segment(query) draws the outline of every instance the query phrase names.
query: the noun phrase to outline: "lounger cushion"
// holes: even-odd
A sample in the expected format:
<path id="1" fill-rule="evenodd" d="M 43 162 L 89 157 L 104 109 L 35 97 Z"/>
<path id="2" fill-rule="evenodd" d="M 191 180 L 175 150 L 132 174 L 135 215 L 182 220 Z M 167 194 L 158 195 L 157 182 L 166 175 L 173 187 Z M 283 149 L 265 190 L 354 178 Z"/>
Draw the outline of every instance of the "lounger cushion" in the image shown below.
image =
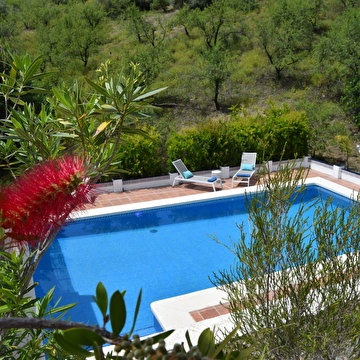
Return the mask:
<path id="1" fill-rule="evenodd" d="M 250 164 L 242 164 L 241 169 L 242 170 L 250 171 L 254 170 L 254 165 Z"/>
<path id="2" fill-rule="evenodd" d="M 246 177 L 250 177 L 250 174 L 245 174 L 239 173 L 235 175 L 238 177 L 243 177 L 241 178 Z"/>
<path id="3" fill-rule="evenodd" d="M 192 175 L 191 171 L 186 171 L 182 173 L 182 174 L 185 179 L 189 179 L 189 178 L 193 177 L 193 173 Z"/>
<path id="4" fill-rule="evenodd" d="M 217 180 L 217 177 L 214 176 L 210 178 L 206 181 L 210 182 L 213 182 Z"/>

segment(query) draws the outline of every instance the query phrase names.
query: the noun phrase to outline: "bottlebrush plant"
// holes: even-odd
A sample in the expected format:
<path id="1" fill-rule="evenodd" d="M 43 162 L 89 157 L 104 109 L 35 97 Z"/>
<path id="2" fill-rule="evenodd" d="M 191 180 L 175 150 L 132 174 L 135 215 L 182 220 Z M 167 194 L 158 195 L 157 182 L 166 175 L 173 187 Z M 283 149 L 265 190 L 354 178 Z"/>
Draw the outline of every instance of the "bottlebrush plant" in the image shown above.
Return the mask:
<path id="1" fill-rule="evenodd" d="M 66 155 L 66 156 L 41 163 L 23 174 L 13 183 L 1 189 L 0 198 L 0 208 L 2 212 L 2 226 L 5 230 L 7 238 L 20 243 L 25 242 L 33 247 L 49 238 L 61 228 L 72 211 L 83 209 L 86 204 L 93 202 L 94 198 L 93 185 L 87 175 L 88 169 L 83 160 L 76 156 Z"/>

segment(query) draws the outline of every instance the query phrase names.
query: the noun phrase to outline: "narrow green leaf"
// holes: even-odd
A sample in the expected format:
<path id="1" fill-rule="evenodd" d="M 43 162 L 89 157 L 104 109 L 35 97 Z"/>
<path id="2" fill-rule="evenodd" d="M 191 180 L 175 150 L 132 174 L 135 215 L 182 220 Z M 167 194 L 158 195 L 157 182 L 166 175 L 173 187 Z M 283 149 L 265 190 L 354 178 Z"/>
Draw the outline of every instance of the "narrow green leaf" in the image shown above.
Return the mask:
<path id="1" fill-rule="evenodd" d="M 96 91 L 101 95 L 105 96 L 110 98 L 111 97 L 107 90 L 104 88 L 95 83 L 89 79 L 87 78 L 85 78 L 86 82 Z"/>
<path id="2" fill-rule="evenodd" d="M 165 90 L 166 89 L 168 88 L 166 87 L 162 88 L 156 89 L 155 90 L 148 92 L 139 96 L 132 101 L 139 101 L 150 97 L 160 92 Z"/>
<path id="3" fill-rule="evenodd" d="M 118 291 L 114 292 L 110 300 L 110 320 L 112 328 L 113 335 L 114 337 L 118 337 L 125 324 L 126 318 L 126 307 L 123 296 L 120 292 L 121 291 Z"/>
<path id="4" fill-rule="evenodd" d="M 100 106 L 102 107 L 101 108 L 102 112 L 111 113 L 116 113 L 119 111 L 113 106 L 108 104 L 104 104 Z"/>
<path id="5" fill-rule="evenodd" d="M 80 137 L 76 134 L 72 134 L 60 132 L 58 132 L 51 135 L 55 137 L 68 138 L 75 138 Z"/>
<path id="6" fill-rule="evenodd" d="M 239 325 L 237 325 L 218 345 L 216 348 L 216 350 L 213 354 L 213 358 L 216 358 L 219 353 L 223 350 L 234 337 L 237 332 L 239 329 Z"/>
<path id="7" fill-rule="evenodd" d="M 175 331 L 173 330 L 169 330 L 158 334 L 154 336 L 148 337 L 153 339 L 153 344 L 157 344 L 160 341 L 167 338 L 169 336 Z M 141 342 L 144 343 L 145 343 L 146 339 Z"/>
<path id="8" fill-rule="evenodd" d="M 193 346 L 189 333 L 188 329 L 185 334 L 185 337 L 187 341 L 188 347 L 191 349 Z"/>
<path id="9" fill-rule="evenodd" d="M 141 303 L 142 295 L 142 289 L 140 289 L 139 294 L 137 300 L 134 316 L 133 323 L 132 327 L 129 333 L 131 335 L 133 333 L 137 319 L 137 318 L 139 311 Z"/>
<path id="10" fill-rule="evenodd" d="M 0 315 L 3 314 L 4 314 L 9 312 L 13 309 L 7 305 L 4 305 L 0 306 Z"/>
<path id="11" fill-rule="evenodd" d="M 236 359 L 239 360 L 246 360 L 252 353 L 254 349 L 253 350 L 253 346 L 249 347 L 240 351 L 236 351 L 237 355 Z M 234 359 L 235 358 L 234 354 L 230 353 L 229 356 L 230 359 Z"/>
<path id="12" fill-rule="evenodd" d="M 96 360 L 100 359 L 99 360 L 103 359 L 103 355 L 100 350 L 98 346 L 94 346 L 93 349 L 95 358 Z M 110 358 L 108 354 L 106 358 L 106 359 Z"/>
<path id="13" fill-rule="evenodd" d="M 32 79 L 39 70 L 42 62 L 42 58 L 40 56 L 36 58 L 26 70 L 24 77 L 24 83 L 26 84 L 32 80 Z"/>
<path id="14" fill-rule="evenodd" d="M 103 317 L 104 317 L 107 315 L 108 305 L 108 296 L 107 291 L 105 287 L 102 282 L 100 282 L 97 284 L 96 291 L 96 296 L 95 300 L 101 312 Z"/>
<path id="15" fill-rule="evenodd" d="M 93 356 L 93 353 L 90 352 L 86 350 L 80 346 L 74 344 L 68 341 L 64 338 L 63 334 L 56 332 L 53 334 L 55 340 L 67 353 L 75 355 L 85 357 Z"/>
<path id="16" fill-rule="evenodd" d="M 0 239 L 2 239 L 5 235 L 5 231 L 1 226 L 0 228 Z"/>
<path id="17" fill-rule="evenodd" d="M 67 311 L 73 308 L 79 304 L 77 303 L 70 303 L 59 307 L 53 308 L 51 309 L 51 313 L 52 315 L 60 313 L 61 314 L 62 314 Z"/>
<path id="18" fill-rule="evenodd" d="M 104 339 L 98 334 L 93 331 L 89 329 L 77 328 L 74 328 L 63 331 L 63 336 L 65 340 L 75 345 L 86 346 L 91 346 L 95 343 L 97 343 L 101 345 L 105 343 Z"/>
<path id="19" fill-rule="evenodd" d="M 61 90 L 57 88 L 53 88 L 53 92 L 58 101 L 67 109 L 73 109 L 73 103 L 69 97 Z"/>

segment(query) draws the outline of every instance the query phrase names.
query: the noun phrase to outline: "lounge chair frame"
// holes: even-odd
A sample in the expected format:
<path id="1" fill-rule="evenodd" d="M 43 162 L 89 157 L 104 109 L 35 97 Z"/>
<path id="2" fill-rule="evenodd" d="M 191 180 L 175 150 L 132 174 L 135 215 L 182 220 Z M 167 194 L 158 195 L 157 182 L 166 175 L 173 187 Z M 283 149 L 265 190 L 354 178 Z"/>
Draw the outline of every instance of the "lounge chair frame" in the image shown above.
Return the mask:
<path id="1" fill-rule="evenodd" d="M 248 152 L 244 152 L 242 155 L 240 167 L 238 171 L 233 175 L 232 180 L 232 187 L 234 187 L 234 183 L 243 183 L 247 185 L 248 186 L 250 186 L 250 181 L 256 171 L 255 164 L 256 166 L 256 161 L 257 153 L 253 152 L 252 153 Z M 242 168 L 244 164 L 251 165 L 253 166 L 253 170 L 246 170 L 242 169 Z"/>
<path id="2" fill-rule="evenodd" d="M 221 178 L 217 178 L 215 181 L 211 182 L 208 181 L 211 177 L 202 176 L 194 175 L 190 178 L 186 179 L 183 175 L 184 172 L 189 171 L 181 159 L 177 159 L 179 160 L 172 161 L 172 162 L 178 173 L 178 174 L 179 175 L 174 178 L 172 186 L 175 186 L 176 183 L 181 183 L 179 182 L 188 183 L 194 183 L 206 185 L 211 185 L 213 189 L 213 191 L 216 191 L 216 184 L 218 183 L 221 187 L 222 188 L 223 187 Z"/>

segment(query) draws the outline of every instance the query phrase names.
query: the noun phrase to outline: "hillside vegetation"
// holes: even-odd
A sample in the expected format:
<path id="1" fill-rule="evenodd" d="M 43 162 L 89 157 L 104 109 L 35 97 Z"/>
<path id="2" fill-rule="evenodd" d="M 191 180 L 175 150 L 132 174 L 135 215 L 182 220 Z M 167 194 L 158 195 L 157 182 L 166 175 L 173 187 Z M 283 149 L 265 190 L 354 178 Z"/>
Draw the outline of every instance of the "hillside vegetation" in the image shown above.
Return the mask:
<path id="1" fill-rule="evenodd" d="M 359 155 L 356 146 L 359 142 L 360 110 L 360 2 L 356 0 L 194 0 L 187 1 L 153 0 L 132 1 L 128 0 L 28 0 L 5 0 L 0 3 L 0 31 L 2 48 L 22 54 L 27 53 L 33 57 L 42 56 L 44 70 L 55 72 L 41 83 L 48 88 L 63 83 L 71 84 L 76 79 L 81 80 L 83 76 L 96 79 L 101 65 L 111 75 L 127 68 L 130 62 L 139 63 L 151 88 L 168 87 L 155 98 L 159 109 L 145 122 L 154 127 L 165 144 L 170 134 L 214 120 L 225 122 L 235 118 L 254 119 L 265 114 L 272 108 L 287 108 L 305 113 L 312 131 L 308 141 L 310 156 L 345 165 L 360 172 Z M 38 97 L 32 101 L 42 101 Z"/>

